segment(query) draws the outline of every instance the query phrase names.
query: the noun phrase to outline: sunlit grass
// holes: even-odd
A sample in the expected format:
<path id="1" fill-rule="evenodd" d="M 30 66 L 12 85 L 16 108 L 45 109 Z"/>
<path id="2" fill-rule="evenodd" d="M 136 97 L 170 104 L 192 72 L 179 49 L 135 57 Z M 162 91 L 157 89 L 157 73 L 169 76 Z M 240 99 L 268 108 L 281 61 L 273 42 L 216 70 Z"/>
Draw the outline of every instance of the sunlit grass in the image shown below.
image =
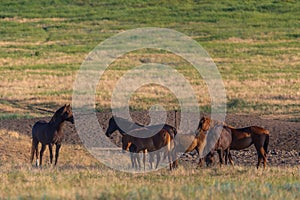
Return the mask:
<path id="1" fill-rule="evenodd" d="M 22 198 L 59 198 L 72 199 L 76 198 L 125 199 L 185 199 L 189 198 L 196 199 L 205 199 L 209 198 L 218 199 L 233 199 L 237 198 L 246 199 L 250 198 L 261 199 L 298 199 L 300 194 L 299 168 L 280 168 L 272 167 L 265 170 L 258 170 L 248 167 L 235 167 L 234 169 L 230 167 L 205 169 L 195 169 L 191 167 L 185 168 L 181 167 L 176 170 L 171 172 L 165 169 L 150 173 L 142 174 L 130 174 L 111 170 L 105 167 L 101 165 L 86 166 L 76 165 L 67 167 L 61 166 L 53 168 L 46 167 L 42 169 L 37 169 L 28 165 L 6 167 L 3 171 L 1 175 L 2 182 L 0 186 L 1 197 Z"/>

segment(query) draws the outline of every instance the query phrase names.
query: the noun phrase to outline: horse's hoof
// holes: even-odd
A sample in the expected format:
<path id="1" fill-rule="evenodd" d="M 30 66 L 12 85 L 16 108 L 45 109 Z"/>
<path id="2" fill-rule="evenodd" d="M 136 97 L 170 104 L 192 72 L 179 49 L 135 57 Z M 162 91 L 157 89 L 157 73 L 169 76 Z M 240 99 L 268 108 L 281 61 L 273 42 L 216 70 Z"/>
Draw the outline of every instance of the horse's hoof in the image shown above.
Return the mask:
<path id="1" fill-rule="evenodd" d="M 40 161 L 36 160 L 36 167 L 39 167 L 39 162 Z"/>

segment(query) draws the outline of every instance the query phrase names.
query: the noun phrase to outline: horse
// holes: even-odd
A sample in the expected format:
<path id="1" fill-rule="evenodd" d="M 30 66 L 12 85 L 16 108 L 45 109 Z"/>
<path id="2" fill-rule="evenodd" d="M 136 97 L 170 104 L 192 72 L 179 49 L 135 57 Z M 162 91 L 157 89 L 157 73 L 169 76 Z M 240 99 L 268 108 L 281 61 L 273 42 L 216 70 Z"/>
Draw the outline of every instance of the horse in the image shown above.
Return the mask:
<path id="1" fill-rule="evenodd" d="M 231 131 L 232 141 L 230 145 L 230 149 L 233 150 L 241 150 L 250 147 L 253 143 L 255 147 L 257 152 L 258 157 L 258 161 L 256 166 L 257 168 L 258 169 L 261 162 L 263 161 L 263 165 L 264 169 L 266 166 L 268 147 L 270 134 L 269 131 L 261 127 L 256 126 L 252 126 L 241 128 L 235 128 L 231 126 L 224 124 L 223 126 Z M 205 125 L 203 126 L 203 130 L 207 130 L 211 127 L 214 127 L 214 122 L 210 118 L 204 117 L 202 119 Z M 229 160 L 233 163 L 233 161 L 230 152 L 228 155 Z"/>
<path id="2" fill-rule="evenodd" d="M 168 157 L 170 169 L 171 171 L 173 167 L 172 160 L 171 160 L 175 155 L 171 153 L 174 149 L 175 143 L 174 145 L 174 140 L 171 136 L 167 130 L 163 129 L 156 133 L 152 136 L 151 137 L 143 138 L 132 136 L 133 135 L 140 135 L 144 134 L 145 136 L 145 132 L 149 134 L 149 129 L 145 127 L 140 128 L 132 130 L 127 134 L 122 137 L 122 149 L 128 151 L 130 147 L 134 145 L 135 149 L 135 153 L 143 152 L 143 157 L 144 171 L 145 169 L 145 156 L 146 152 L 156 152 L 157 160 L 156 167 L 157 169 L 160 159 L 160 149 L 164 148 L 164 147 L 168 148 L 164 152 Z"/>
<path id="3" fill-rule="evenodd" d="M 133 123 L 129 121 L 126 119 L 114 116 L 109 119 L 109 125 L 105 133 L 105 134 L 107 137 L 111 137 L 112 133 L 118 130 L 122 136 L 126 135 L 126 131 L 132 131 L 132 130 L 140 128 L 145 127 L 144 125 L 137 123 Z M 149 129 L 156 129 L 160 127 L 163 129 L 167 130 L 172 137 L 173 138 L 175 137 L 177 133 L 177 129 L 174 127 L 170 125 L 166 124 L 159 124 L 161 125 L 156 125 L 148 126 Z M 116 120 L 119 122 L 122 127 L 123 128 L 120 128 L 116 121 Z"/>
<path id="4" fill-rule="evenodd" d="M 145 126 L 138 123 L 133 123 L 125 119 L 118 117 L 114 116 L 109 119 L 109 125 L 105 133 L 106 137 L 111 137 L 112 133 L 118 130 L 119 132 L 122 136 L 122 138 L 127 135 L 129 135 L 125 132 L 130 132 L 141 128 L 145 128 Z M 163 124 L 159 125 L 154 125 L 146 127 L 147 131 L 155 130 L 158 131 L 162 126 L 162 129 L 168 132 L 172 139 L 177 135 L 177 131 L 176 128 L 170 125 L 166 124 Z M 137 162 L 133 159 L 137 159 L 139 163 L 139 159 L 138 154 L 135 158 L 133 153 L 136 152 L 136 150 L 134 150 L 136 147 L 131 147 L 134 151 L 134 152 L 131 152 L 131 156 L 132 166 Z M 150 151 L 150 163 L 152 169 L 152 163 L 154 155 Z M 173 168 L 177 167 L 178 166 L 178 162 L 177 160 L 173 162 Z M 160 153 L 155 151 L 156 153 L 157 160 L 160 159 L 160 155 L 157 155 Z M 140 134 L 145 134 L 145 130 L 143 133 L 137 133 Z M 117 122 L 122 126 L 122 128 L 119 126 Z M 158 161 L 156 165 L 157 167 L 158 165 Z"/>
<path id="5" fill-rule="evenodd" d="M 219 156 L 219 160 L 220 168 L 224 162 L 223 161 L 224 156 L 225 158 L 225 163 L 227 166 L 228 162 L 228 158 L 230 151 L 230 146 L 232 142 L 232 138 L 231 131 L 228 127 L 224 127 L 223 125 L 219 125 L 214 127 L 209 131 L 209 134 L 216 136 L 218 135 L 216 131 L 218 130 L 216 129 L 221 129 L 221 132 L 218 139 L 214 146 L 214 147 L 205 157 L 206 165 L 209 166 L 213 163 L 214 152 L 217 151 L 217 152 Z M 232 165 L 233 165 L 233 161 L 231 160 L 229 160 L 231 164 Z"/>
<path id="6" fill-rule="evenodd" d="M 207 133 L 200 129 L 197 129 L 196 132 L 196 136 L 195 134 L 194 138 L 187 149 L 186 149 L 184 153 L 193 152 L 191 151 L 196 150 L 198 154 L 199 158 L 198 166 L 201 167 L 202 167 L 203 163 L 203 158 L 200 157 L 203 151 L 206 144 L 206 141 Z"/>
<path id="7" fill-rule="evenodd" d="M 63 138 L 64 134 L 63 133 L 63 126 L 65 121 L 72 122 L 70 123 L 74 124 L 74 120 L 72 110 L 70 105 L 64 105 L 56 111 L 50 121 L 48 122 L 41 120 L 35 123 L 32 129 L 32 141 L 31 158 L 31 162 L 32 164 L 34 158 L 34 154 L 36 154 L 36 166 L 42 166 L 42 160 L 43 154 L 46 148 L 46 145 L 48 145 L 50 153 L 50 162 L 52 165 L 53 156 L 52 149 L 52 145 L 54 144 L 56 145 L 55 164 L 56 165 L 58 160 L 59 154 L 59 152 Z M 40 152 L 40 160 L 39 162 L 38 145 L 40 142 L 42 145 Z"/>

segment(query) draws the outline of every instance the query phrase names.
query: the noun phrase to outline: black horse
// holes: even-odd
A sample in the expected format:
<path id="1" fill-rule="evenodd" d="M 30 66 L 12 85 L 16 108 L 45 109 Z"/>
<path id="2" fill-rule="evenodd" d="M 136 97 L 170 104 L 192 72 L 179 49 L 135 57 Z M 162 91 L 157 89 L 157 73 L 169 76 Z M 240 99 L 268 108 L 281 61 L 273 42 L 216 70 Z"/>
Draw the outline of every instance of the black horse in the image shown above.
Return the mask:
<path id="1" fill-rule="evenodd" d="M 35 123 L 32 129 L 32 140 L 31 161 L 32 164 L 34 157 L 34 153 L 36 153 L 36 166 L 42 165 L 42 160 L 43 154 L 47 145 L 49 146 L 50 156 L 50 162 L 52 165 L 53 156 L 52 149 L 52 145 L 54 144 L 56 145 L 55 164 L 56 166 L 58 160 L 59 152 L 63 138 L 64 134 L 63 133 L 63 126 L 65 121 L 68 121 L 74 124 L 74 120 L 72 110 L 70 105 L 64 105 L 64 106 L 58 109 L 53 116 L 49 122 L 44 121 L 42 120 Z M 42 145 L 40 152 L 40 162 L 38 161 L 39 157 L 38 151 L 38 147 L 39 141 Z"/>

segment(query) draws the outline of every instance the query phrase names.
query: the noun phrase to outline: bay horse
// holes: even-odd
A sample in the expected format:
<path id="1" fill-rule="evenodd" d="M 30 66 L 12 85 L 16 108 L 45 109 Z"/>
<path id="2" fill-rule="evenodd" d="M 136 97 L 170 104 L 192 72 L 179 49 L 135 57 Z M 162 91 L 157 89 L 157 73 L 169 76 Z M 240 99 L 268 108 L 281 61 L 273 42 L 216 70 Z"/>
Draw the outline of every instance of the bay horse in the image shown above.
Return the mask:
<path id="1" fill-rule="evenodd" d="M 235 128 L 231 126 L 224 124 L 224 128 L 229 129 L 230 129 L 232 138 L 232 141 L 230 145 L 230 149 L 233 150 L 241 150 L 250 147 L 253 143 L 255 147 L 258 155 L 258 161 L 256 166 L 257 168 L 258 169 L 261 162 L 263 161 L 263 165 L 264 169 L 266 167 L 267 155 L 267 150 L 269 142 L 269 131 L 261 127 L 256 126 L 252 126 L 241 128 Z M 203 130 L 208 130 L 210 127 L 213 128 L 215 122 L 209 118 L 205 117 L 201 118 L 205 123 Z M 230 152 L 228 155 L 229 160 L 233 163 L 233 161 Z"/>
<path id="2" fill-rule="evenodd" d="M 176 155 L 172 154 L 175 146 L 174 140 L 167 130 L 163 129 L 156 133 L 152 136 L 151 137 L 143 138 L 132 136 L 133 135 L 142 135 L 146 133 L 147 131 L 149 135 L 149 129 L 145 127 L 140 128 L 132 130 L 127 134 L 122 137 L 122 149 L 128 151 L 130 147 L 134 146 L 135 147 L 134 152 L 135 153 L 143 152 L 143 157 L 144 171 L 145 169 L 145 156 L 146 152 L 155 152 L 157 157 L 156 167 L 157 169 L 160 159 L 160 150 L 165 147 L 166 147 L 165 151 L 164 152 L 168 157 L 170 169 L 171 171 L 173 167 L 172 160 L 172 159 Z"/>
<path id="3" fill-rule="evenodd" d="M 125 132 L 130 132 L 141 128 L 145 128 L 145 126 L 138 123 L 133 123 L 125 119 L 118 117 L 114 116 L 109 119 L 109 125 L 105 133 L 106 137 L 111 137 L 112 133 L 118 130 L 122 137 L 129 135 Z M 172 141 L 177 134 L 177 132 L 176 128 L 170 125 L 166 124 L 161 124 L 163 125 L 155 125 L 146 127 L 147 131 L 142 131 L 136 134 L 140 134 L 145 135 L 145 132 L 147 132 L 155 130 L 159 131 L 158 129 L 160 126 L 164 130 L 168 132 L 172 139 Z M 150 164 L 152 168 L 152 163 L 154 155 L 153 155 L 151 151 L 149 152 L 150 156 Z M 133 149 L 131 153 L 137 153 L 136 150 L 137 146 L 134 146 L 130 149 Z M 135 162 L 133 156 L 135 154 L 131 154 L 132 167 L 133 166 Z M 177 160 L 173 162 L 173 167 L 177 167 L 178 166 L 178 162 Z M 156 155 L 157 159 L 161 159 L 160 158 L 159 152 L 156 152 Z M 122 127 L 121 129 L 119 125 L 118 125 L 116 121 L 118 121 Z M 138 155 L 137 154 L 137 159 L 139 159 Z M 158 165 L 158 161 L 156 165 L 157 167 Z"/>
<path id="4" fill-rule="evenodd" d="M 105 133 L 105 134 L 107 137 L 111 137 L 112 133 L 118 130 L 122 136 L 126 135 L 126 130 L 127 132 L 140 128 L 145 127 L 144 125 L 137 123 L 133 123 L 123 118 L 112 116 L 109 121 L 109 125 Z M 177 133 L 177 129 L 174 127 L 170 125 L 166 124 L 161 124 L 163 125 L 157 125 L 149 126 L 146 128 L 153 129 L 157 129 L 157 127 L 164 127 L 161 129 L 164 129 L 168 131 L 170 135 L 174 138 L 175 137 Z M 122 126 L 122 128 L 120 128 L 116 121 L 117 120 Z"/>
<path id="5" fill-rule="evenodd" d="M 32 141 L 31 158 L 31 162 L 32 164 L 34 158 L 34 154 L 36 154 L 36 166 L 42 165 L 42 160 L 43 154 L 46 148 L 46 145 L 48 145 L 50 154 L 50 162 L 52 165 L 53 156 L 52 149 L 52 145 L 54 144 L 56 145 L 55 164 L 56 165 L 58 160 L 59 154 L 59 152 L 63 138 L 64 134 L 63 133 L 63 126 L 65 121 L 68 121 L 74 124 L 74 120 L 72 110 L 70 105 L 64 105 L 56 111 L 50 121 L 48 122 L 41 120 L 35 123 L 32 129 Z M 38 144 L 41 143 L 42 145 L 39 155 L 38 151 Z"/>

